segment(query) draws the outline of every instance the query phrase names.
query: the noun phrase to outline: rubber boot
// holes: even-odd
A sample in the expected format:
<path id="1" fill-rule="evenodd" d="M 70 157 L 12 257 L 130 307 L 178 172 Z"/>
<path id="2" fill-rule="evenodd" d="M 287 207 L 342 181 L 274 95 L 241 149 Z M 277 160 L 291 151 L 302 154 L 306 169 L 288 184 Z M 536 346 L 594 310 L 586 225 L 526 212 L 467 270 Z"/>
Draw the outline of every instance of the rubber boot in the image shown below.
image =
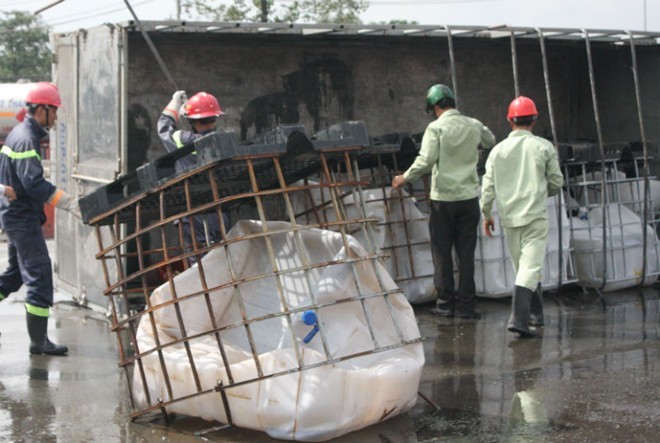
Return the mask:
<path id="1" fill-rule="evenodd" d="M 531 326 L 537 326 L 539 327 L 544 325 L 543 305 L 541 284 L 539 284 L 537 288 L 532 297 L 530 308 L 530 315 L 528 324 Z"/>
<path id="2" fill-rule="evenodd" d="M 31 354 L 38 354 L 55 355 L 60 356 L 68 353 L 68 348 L 65 346 L 54 344 L 49 340 L 47 335 L 48 317 L 37 316 L 26 312 L 27 327 L 31 342 L 29 350 Z"/>
<path id="3" fill-rule="evenodd" d="M 530 313 L 530 308 L 532 297 L 535 292 L 525 287 L 515 286 L 512 299 L 511 315 L 507 329 L 510 331 L 518 334 L 520 338 L 527 338 L 536 336 L 537 335 L 530 330 L 528 324 Z"/>
<path id="4" fill-rule="evenodd" d="M 453 300 L 449 301 L 444 301 L 440 299 L 437 299 L 435 307 L 431 309 L 431 313 L 432 313 L 441 317 L 452 318 L 455 314 L 454 308 L 455 308 Z"/>
<path id="5" fill-rule="evenodd" d="M 443 317 L 450 318 L 454 317 L 455 313 L 456 293 L 452 290 L 440 290 L 436 289 L 438 295 L 436 301 L 436 306 L 430 310 L 431 312 L 436 315 Z"/>

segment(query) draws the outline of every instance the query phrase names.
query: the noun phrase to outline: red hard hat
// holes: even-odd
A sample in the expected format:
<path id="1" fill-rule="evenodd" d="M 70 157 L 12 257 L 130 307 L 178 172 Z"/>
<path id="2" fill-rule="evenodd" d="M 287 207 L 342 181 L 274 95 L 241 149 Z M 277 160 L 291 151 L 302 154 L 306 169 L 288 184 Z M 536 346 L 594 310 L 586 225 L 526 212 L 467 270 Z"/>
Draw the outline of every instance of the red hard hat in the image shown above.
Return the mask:
<path id="1" fill-rule="evenodd" d="M 186 117 L 190 119 L 201 119 L 211 117 L 218 117 L 224 114 L 216 98 L 212 95 L 205 92 L 199 92 L 186 101 L 184 108 Z"/>
<path id="2" fill-rule="evenodd" d="M 534 116 L 538 116 L 538 112 L 534 102 L 530 99 L 523 96 L 519 96 L 510 103 L 507 118 L 509 120 L 516 118 Z"/>
<path id="3" fill-rule="evenodd" d="M 57 88 L 53 83 L 47 82 L 38 82 L 27 94 L 25 101 L 30 104 L 36 104 L 47 105 L 57 107 L 61 107 L 61 99 Z"/>

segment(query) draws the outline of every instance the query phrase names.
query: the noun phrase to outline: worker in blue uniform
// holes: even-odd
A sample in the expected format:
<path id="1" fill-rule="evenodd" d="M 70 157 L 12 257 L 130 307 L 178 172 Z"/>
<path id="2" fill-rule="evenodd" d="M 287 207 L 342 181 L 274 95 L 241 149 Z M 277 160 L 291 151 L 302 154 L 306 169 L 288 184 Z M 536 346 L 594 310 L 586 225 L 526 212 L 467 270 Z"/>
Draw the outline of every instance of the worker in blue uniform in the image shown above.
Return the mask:
<path id="1" fill-rule="evenodd" d="M 29 350 L 31 354 L 66 355 L 68 347 L 52 343 L 47 336 L 48 319 L 53 302 L 52 266 L 41 226 L 46 221 L 44 203 L 70 211 L 79 216 L 77 202 L 67 193 L 57 188 L 44 178 L 40 155 L 40 139 L 46 136 L 57 118 L 57 110 L 62 104 L 57 86 L 47 82 L 39 82 L 26 95 L 27 113 L 24 120 L 10 132 L 0 152 L 0 182 L 14 189 L 16 200 L 3 203 L 0 209 L 0 217 L 8 242 L 8 267 L 0 276 L 0 300 L 5 298 L 25 284 L 28 290 L 25 302 L 27 327 L 31 342 Z"/>
<path id="2" fill-rule="evenodd" d="M 175 151 L 203 136 L 218 130 L 216 126 L 218 118 L 225 115 L 216 98 L 211 94 L 204 92 L 200 92 L 186 100 L 186 91 L 176 91 L 168 104 L 162 112 L 158 122 L 158 135 L 169 153 Z M 219 219 L 216 213 L 210 213 L 185 217 L 181 220 L 186 252 L 195 251 L 200 248 L 220 241 L 222 237 Z M 177 173 L 194 169 L 198 165 L 196 153 L 194 152 L 176 161 L 176 168 Z M 192 131 L 181 129 L 179 125 L 180 116 L 186 118 Z M 223 211 L 222 216 L 225 230 L 229 228 L 229 219 Z M 201 254 L 197 254 L 189 260 L 190 265 L 194 263 Z"/>

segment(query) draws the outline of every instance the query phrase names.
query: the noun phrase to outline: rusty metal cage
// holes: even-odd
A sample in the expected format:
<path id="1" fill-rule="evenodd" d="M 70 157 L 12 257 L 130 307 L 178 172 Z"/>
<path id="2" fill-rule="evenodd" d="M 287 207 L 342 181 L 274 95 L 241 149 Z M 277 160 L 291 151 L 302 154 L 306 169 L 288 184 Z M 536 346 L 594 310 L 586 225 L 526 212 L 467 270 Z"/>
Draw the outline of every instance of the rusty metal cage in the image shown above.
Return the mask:
<path id="1" fill-rule="evenodd" d="M 576 266 L 576 276 L 580 285 L 600 291 L 610 291 L 638 285 L 652 285 L 660 274 L 660 244 L 658 237 L 660 202 L 660 184 L 647 168 L 652 157 L 648 154 L 656 148 L 651 144 L 646 153 L 642 153 L 638 143 L 613 143 L 604 145 L 604 150 L 591 143 L 577 143 L 572 146 L 572 158 L 563 164 L 563 171 L 566 178 L 571 230 L 572 252 Z"/>
<path id="2" fill-rule="evenodd" d="M 174 155 L 145 166 L 136 175 L 99 190 L 80 203 L 89 224 L 95 227 L 106 286 L 105 294 L 111 300 L 112 330 L 118 337 L 120 367 L 125 369 L 133 407 L 132 418 L 149 417 L 155 412 L 167 416 L 180 403 L 204 396 L 218 396 L 222 409 L 220 421 L 232 425 L 232 389 L 278 377 L 389 352 L 397 348 L 411 347 L 422 356 L 419 332 L 401 313 L 403 295 L 380 263 L 385 259 L 370 239 L 375 220 L 366 215 L 362 190 L 369 182 L 359 176 L 359 156 L 368 140 L 360 132 L 360 124 L 353 122 L 343 127 L 342 139 L 316 138 L 312 141 L 294 128 L 261 146 L 237 147 L 228 134 L 208 136 Z M 334 309 L 344 309 L 348 306 L 358 307 L 360 321 L 367 327 L 369 344 L 349 353 L 338 352 L 329 344 L 327 316 Z M 269 367 L 263 360 L 263 353 L 273 350 L 253 338 L 268 324 L 277 323 L 282 329 L 282 338 L 292 349 L 293 360 L 287 367 Z M 330 300 L 317 298 L 318 272 L 334 268 L 351 287 L 350 295 Z M 202 339 L 212 344 L 225 371 L 224 376 L 211 384 L 201 368 L 203 357 L 191 348 Z M 344 250 L 343 256 L 310 257 L 307 233 L 321 230 L 332 235 L 338 249 Z M 190 392 L 182 392 L 164 355 L 175 347 L 183 353 L 184 374 L 194 386 Z M 185 233 L 186 222 L 201 216 L 214 218 L 220 228 L 220 239 L 215 242 L 199 241 L 199 224 L 187 223 L 192 233 Z M 227 337 L 238 334 L 250 367 L 249 375 L 238 376 L 232 372 L 236 350 L 227 344 Z M 267 309 L 256 312 L 245 299 L 257 283 L 274 288 Z M 195 149 L 202 166 L 167 178 L 168 165 Z M 215 312 L 220 297 L 230 297 L 238 315 L 230 322 L 220 323 Z M 148 387 L 152 369 L 146 370 L 148 360 L 158 368 L 162 395 L 156 396 Z M 316 335 L 321 358 L 309 362 L 306 338 Z M 219 268 L 209 268 L 204 257 L 221 256 L 227 278 L 218 280 Z M 171 316 L 173 332 L 166 334 L 155 325 L 167 311 Z M 268 264 L 266 271 L 250 270 L 242 262 L 255 257 Z M 207 311 L 194 318 L 189 315 L 191 301 L 200 301 Z M 140 328 L 153 339 L 153 346 L 140 347 Z M 186 291 L 177 279 L 184 275 L 194 276 Z M 318 321 L 302 324 L 300 317 L 313 311 Z M 240 257 L 235 253 L 243 244 L 252 244 L 248 254 Z M 194 323 L 202 316 L 209 316 L 202 331 Z M 154 298 L 159 291 L 170 293 L 169 298 Z M 249 218 L 249 228 L 232 235 L 234 228 L 245 227 Z M 295 275 L 296 286 L 285 280 Z M 369 284 L 362 284 L 362 276 L 369 276 Z M 300 326 L 309 325 L 302 338 Z M 353 239 L 359 234 L 363 247 Z M 283 248 L 282 235 L 289 239 Z M 314 196 L 322 195 L 320 206 Z"/>

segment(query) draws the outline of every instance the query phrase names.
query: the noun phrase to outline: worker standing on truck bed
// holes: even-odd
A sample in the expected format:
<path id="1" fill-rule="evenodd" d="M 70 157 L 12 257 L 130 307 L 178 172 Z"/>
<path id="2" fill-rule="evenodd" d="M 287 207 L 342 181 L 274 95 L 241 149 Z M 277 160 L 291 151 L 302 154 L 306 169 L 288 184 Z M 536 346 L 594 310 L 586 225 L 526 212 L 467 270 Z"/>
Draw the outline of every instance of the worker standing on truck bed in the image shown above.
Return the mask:
<path id="1" fill-rule="evenodd" d="M 395 176 L 391 186 L 397 188 L 406 183 L 414 181 L 426 174 L 432 173 L 432 181 L 430 193 L 430 228 L 432 255 L 434 266 L 434 283 L 437 293 L 437 304 L 434 312 L 441 316 L 452 317 L 457 313 L 462 318 L 479 318 L 475 307 L 474 258 L 480 214 L 478 198 L 479 181 L 477 173 L 478 149 L 480 143 L 485 149 L 495 144 L 495 135 L 478 120 L 463 115 L 457 110 L 453 92 L 447 85 L 437 84 L 429 88 L 426 95 L 427 110 L 437 118 L 427 126 L 417 158 L 404 174 Z M 459 264 L 459 285 L 456 293 L 454 282 L 452 248 L 455 248 Z"/>
<path id="2" fill-rule="evenodd" d="M 62 104 L 57 86 L 47 82 L 39 82 L 28 92 L 26 97 L 27 113 L 24 120 L 10 131 L 0 153 L 0 182 L 12 187 L 15 192 L 15 199 L 3 204 L 0 208 L 0 217 L 8 242 L 9 255 L 7 268 L 0 276 L 0 300 L 17 291 L 24 283 L 27 287 L 26 306 L 27 327 L 31 342 L 29 350 L 31 354 L 65 355 L 68 351 L 68 347 L 51 343 L 47 334 L 48 319 L 53 300 L 52 266 L 41 226 L 47 220 L 43 210 L 46 203 L 71 212 L 80 217 L 77 201 L 71 196 L 44 179 L 39 149 L 39 140 L 47 135 L 57 118 L 57 110 Z"/>
<path id="3" fill-rule="evenodd" d="M 168 104 L 163 110 L 158 121 L 158 135 L 168 151 L 173 152 L 216 130 L 216 126 L 218 118 L 225 115 L 215 96 L 205 92 L 200 92 L 186 100 L 186 91 L 176 91 Z M 199 247 L 221 241 L 221 231 L 218 217 L 215 213 L 192 215 L 192 227 L 188 216 L 182 219 L 184 239 L 186 252 L 190 252 L 197 249 L 193 242 L 193 229 L 195 244 Z M 194 152 L 176 161 L 176 173 L 196 168 L 198 163 Z M 178 125 L 180 117 L 185 117 L 193 131 L 179 129 Z M 227 215 L 223 212 L 222 217 L 227 230 L 230 222 Z M 189 262 L 194 263 L 197 259 L 193 257 Z"/>
<path id="4" fill-rule="evenodd" d="M 521 96 L 511 101 L 507 117 L 512 130 L 508 137 L 493 148 L 486 162 L 486 172 L 483 178 L 481 204 L 484 221 L 483 225 L 486 236 L 491 237 L 494 223 L 491 213 L 495 199 L 500 220 L 505 233 L 516 277 L 512 300 L 511 313 L 507 328 L 521 337 L 531 337 L 535 335 L 528 327 L 543 325 L 542 295 L 540 282 L 548 236 L 547 197 L 560 193 L 563 183 L 563 178 L 554 146 L 546 140 L 532 134 L 538 115 L 535 103 L 527 97 Z"/>

